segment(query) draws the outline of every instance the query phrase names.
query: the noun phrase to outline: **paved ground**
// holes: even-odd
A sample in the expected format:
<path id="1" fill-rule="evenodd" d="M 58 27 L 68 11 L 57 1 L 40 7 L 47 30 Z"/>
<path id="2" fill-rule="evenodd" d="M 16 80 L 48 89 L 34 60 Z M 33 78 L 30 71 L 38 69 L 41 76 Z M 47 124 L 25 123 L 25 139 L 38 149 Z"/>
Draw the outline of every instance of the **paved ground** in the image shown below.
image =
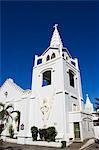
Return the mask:
<path id="1" fill-rule="evenodd" d="M 99 144 L 93 143 L 95 144 L 93 144 L 88 147 L 82 150 L 99 150 Z M 67 148 L 66 150 L 79 150 L 79 148 L 74 146 L 74 147 Z"/>
<path id="2" fill-rule="evenodd" d="M 59 148 L 51 148 L 38 146 L 34 146 L 24 145 L 15 144 L 9 143 L 5 143 L 4 142 L 3 147 L 2 146 L 0 150 L 55 150 L 59 150 Z M 8 149 L 6 149 L 6 148 L 7 148 Z"/>
<path id="3" fill-rule="evenodd" d="M 83 150 L 99 150 L 99 144 L 97 144 L 95 143 L 91 145 L 85 149 Z"/>
<path id="4" fill-rule="evenodd" d="M 79 148 L 80 148 L 82 144 L 80 143 L 75 143 L 70 146 L 70 147 L 62 149 L 56 148 L 52 148 L 37 146 L 33 146 L 21 145 L 9 143 L 4 143 L 2 147 L 0 147 L 0 150 L 79 150 Z M 95 144 L 93 144 L 87 148 L 83 150 L 99 150 L 99 144 L 93 143 Z"/>

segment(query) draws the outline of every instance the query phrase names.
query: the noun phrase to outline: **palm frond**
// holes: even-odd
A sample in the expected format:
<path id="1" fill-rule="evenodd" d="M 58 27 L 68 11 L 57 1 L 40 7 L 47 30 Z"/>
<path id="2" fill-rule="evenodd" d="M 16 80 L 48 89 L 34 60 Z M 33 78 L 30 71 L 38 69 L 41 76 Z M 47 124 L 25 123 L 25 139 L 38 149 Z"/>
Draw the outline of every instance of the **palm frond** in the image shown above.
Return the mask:
<path id="1" fill-rule="evenodd" d="M 9 105 L 4 109 L 9 110 L 7 109 L 12 108 L 14 111 L 14 107 L 11 105 Z"/>
<path id="2" fill-rule="evenodd" d="M 0 106 L 4 108 L 5 106 L 6 105 L 0 102 Z"/>
<path id="3" fill-rule="evenodd" d="M 13 111 L 15 110 L 11 111 L 11 113 L 18 113 L 18 111 Z"/>
<path id="4" fill-rule="evenodd" d="M 0 120 L 3 120 L 5 115 L 5 110 L 2 110 L 0 113 Z"/>

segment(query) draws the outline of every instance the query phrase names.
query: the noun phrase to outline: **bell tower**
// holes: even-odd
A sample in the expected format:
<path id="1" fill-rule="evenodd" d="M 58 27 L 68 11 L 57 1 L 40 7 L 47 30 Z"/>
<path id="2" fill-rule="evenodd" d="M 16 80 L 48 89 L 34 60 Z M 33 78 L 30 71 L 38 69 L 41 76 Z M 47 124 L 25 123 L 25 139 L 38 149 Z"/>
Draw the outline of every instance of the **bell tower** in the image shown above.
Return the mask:
<path id="1" fill-rule="evenodd" d="M 45 128 L 51 126 L 55 126 L 56 129 L 58 133 L 57 138 L 59 138 L 63 140 L 69 141 L 69 112 L 74 111 L 81 110 L 82 106 L 81 107 L 82 93 L 80 77 L 80 73 L 77 59 L 73 59 L 68 50 L 68 49 L 63 47 L 63 45 L 58 29 L 57 30 L 58 25 L 56 24 L 55 23 L 53 34 L 50 42 L 50 46 L 45 50 L 41 56 L 35 55 L 35 61 L 33 69 L 32 84 L 32 93 L 31 102 L 30 107 L 31 105 L 30 111 L 32 115 L 33 113 L 34 118 L 30 121 L 30 125 L 34 125 L 33 124 L 39 128 Z"/>

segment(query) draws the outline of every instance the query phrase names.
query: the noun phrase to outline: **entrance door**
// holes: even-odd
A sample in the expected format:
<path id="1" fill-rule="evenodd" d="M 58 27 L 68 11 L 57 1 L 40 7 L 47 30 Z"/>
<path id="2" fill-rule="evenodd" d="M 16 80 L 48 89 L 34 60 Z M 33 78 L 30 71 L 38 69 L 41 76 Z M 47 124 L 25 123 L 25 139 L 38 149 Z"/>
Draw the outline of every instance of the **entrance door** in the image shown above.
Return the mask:
<path id="1" fill-rule="evenodd" d="M 74 138 L 75 140 L 79 140 L 80 138 L 80 127 L 79 122 L 74 122 Z"/>

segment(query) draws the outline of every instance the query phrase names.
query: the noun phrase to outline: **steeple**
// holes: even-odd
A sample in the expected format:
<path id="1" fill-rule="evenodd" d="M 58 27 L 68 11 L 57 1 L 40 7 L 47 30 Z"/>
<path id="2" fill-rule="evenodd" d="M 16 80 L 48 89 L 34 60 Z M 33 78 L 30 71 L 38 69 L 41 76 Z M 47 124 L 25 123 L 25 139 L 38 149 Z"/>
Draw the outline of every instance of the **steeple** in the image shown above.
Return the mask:
<path id="1" fill-rule="evenodd" d="M 89 104 L 92 102 L 90 100 L 88 94 L 86 94 L 86 103 Z"/>
<path id="2" fill-rule="evenodd" d="M 51 39 L 50 46 L 50 47 L 54 48 L 58 48 L 63 47 L 63 46 L 59 33 L 57 28 L 58 24 L 55 24 L 53 27 L 55 28 Z"/>
<path id="3" fill-rule="evenodd" d="M 93 111 L 93 104 L 92 104 L 88 95 L 87 93 L 86 95 L 86 99 L 85 110 L 86 112 L 91 114 Z"/>

